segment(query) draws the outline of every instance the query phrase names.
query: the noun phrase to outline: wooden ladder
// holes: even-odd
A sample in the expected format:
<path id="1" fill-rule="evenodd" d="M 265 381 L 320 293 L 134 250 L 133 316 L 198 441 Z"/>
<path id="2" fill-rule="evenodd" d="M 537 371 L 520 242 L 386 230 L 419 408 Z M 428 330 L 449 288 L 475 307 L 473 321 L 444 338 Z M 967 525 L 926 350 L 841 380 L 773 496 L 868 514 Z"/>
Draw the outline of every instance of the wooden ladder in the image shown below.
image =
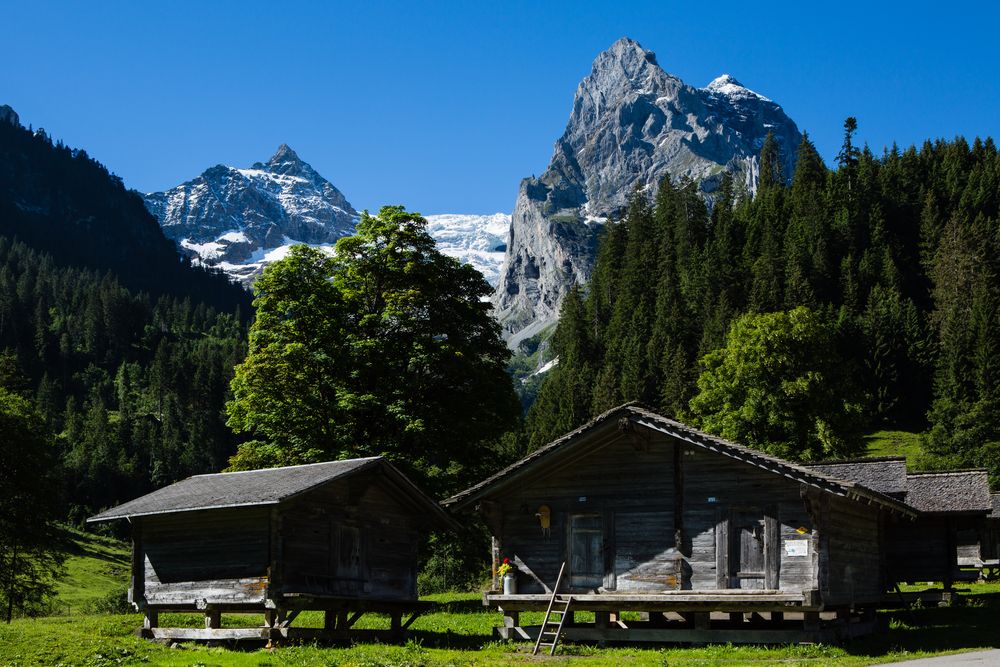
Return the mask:
<path id="1" fill-rule="evenodd" d="M 572 595 L 567 595 L 564 600 L 558 599 L 558 593 L 566 562 L 562 562 L 556 583 L 552 590 L 550 601 L 533 650 L 533 655 L 537 655 L 542 646 L 550 647 L 550 656 L 554 656 L 555 652 L 572 600 Z M 550 620 L 554 613 L 560 616 L 558 624 Z M 562 604 L 562 608 L 556 608 L 557 601 Z M 556 630 L 549 630 L 553 626 Z M 551 640 L 546 640 L 547 636 Z"/>

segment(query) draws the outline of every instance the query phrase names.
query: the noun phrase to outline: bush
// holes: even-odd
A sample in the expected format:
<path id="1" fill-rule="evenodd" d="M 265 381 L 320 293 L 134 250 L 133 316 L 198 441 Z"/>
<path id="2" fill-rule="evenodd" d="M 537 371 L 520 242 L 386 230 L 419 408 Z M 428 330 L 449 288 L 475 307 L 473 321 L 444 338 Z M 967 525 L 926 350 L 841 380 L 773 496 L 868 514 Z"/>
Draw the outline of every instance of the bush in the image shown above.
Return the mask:
<path id="1" fill-rule="evenodd" d="M 87 613 L 100 614 L 126 614 L 133 613 L 134 609 L 132 605 L 128 600 L 128 591 L 127 587 L 119 587 L 109 592 L 102 597 L 88 603 L 86 607 Z"/>

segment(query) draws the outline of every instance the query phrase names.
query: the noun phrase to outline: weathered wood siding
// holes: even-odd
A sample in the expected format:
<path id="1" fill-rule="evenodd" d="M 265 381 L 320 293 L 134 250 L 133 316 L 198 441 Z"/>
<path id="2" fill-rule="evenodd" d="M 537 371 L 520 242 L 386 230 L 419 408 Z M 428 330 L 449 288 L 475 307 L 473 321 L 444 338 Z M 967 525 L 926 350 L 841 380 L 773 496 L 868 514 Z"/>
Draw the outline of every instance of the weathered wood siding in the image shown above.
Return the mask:
<path id="1" fill-rule="evenodd" d="M 416 599 L 416 563 L 420 518 L 405 500 L 396 497 L 376 472 L 329 484 L 283 509 L 280 516 L 281 562 L 280 593 L 293 593 L 387 599 Z"/>
<path id="2" fill-rule="evenodd" d="M 603 528 L 599 549 L 604 578 L 599 586 L 577 586 L 581 590 L 652 591 L 677 588 L 680 584 L 680 563 L 674 531 L 674 448 L 672 443 L 653 443 L 644 436 L 605 430 L 588 447 L 588 451 L 570 464 L 557 466 L 552 472 L 517 484 L 516 488 L 497 496 L 497 514 L 502 526 L 499 536 L 502 556 L 522 561 L 528 572 L 519 576 L 519 593 L 543 592 L 543 585 L 553 585 L 561 563 L 567 558 L 570 571 L 568 581 L 573 579 L 573 517 L 600 516 Z M 551 509 L 551 526 L 543 531 L 537 514 L 543 504 Z M 587 538 L 577 535 L 577 547 Z M 584 583 L 587 577 L 579 577 L 578 583 Z"/>
<path id="3" fill-rule="evenodd" d="M 236 508 L 179 513 L 145 518 L 139 521 L 142 559 L 142 596 L 135 595 L 149 605 L 242 604 L 263 603 L 267 585 L 269 542 L 269 514 L 267 509 Z"/>
<path id="4" fill-rule="evenodd" d="M 882 569 L 879 516 L 873 508 L 863 504 L 834 496 L 828 496 L 824 499 L 821 526 L 821 540 L 827 556 L 825 572 L 821 573 L 820 582 L 824 603 L 832 605 L 848 605 L 879 602 L 885 585 Z"/>
<path id="5" fill-rule="evenodd" d="M 878 602 L 885 584 L 880 509 L 808 486 L 779 474 L 649 431 L 618 433 L 606 428 L 592 434 L 565 459 L 553 462 L 491 498 L 491 524 L 498 533 L 502 555 L 514 559 L 523 573 L 519 578 L 519 593 L 536 593 L 553 584 L 561 562 L 568 562 L 567 589 L 578 591 L 651 592 L 673 590 L 763 589 L 790 592 L 819 591 L 828 606 Z M 537 517 L 543 505 L 551 509 L 551 527 L 543 531 Z"/>
<path id="6" fill-rule="evenodd" d="M 707 590 L 723 588 L 775 588 L 785 591 L 809 590 L 816 587 L 818 534 L 802 495 L 802 484 L 715 453 L 688 447 L 682 457 L 684 488 L 684 523 L 685 549 L 690 565 L 690 589 Z M 765 578 L 761 579 L 734 577 L 740 570 L 736 562 L 738 537 L 733 525 L 734 512 L 744 517 L 757 512 L 760 518 L 764 544 Z M 795 542 L 798 549 L 785 549 L 788 542 Z"/>

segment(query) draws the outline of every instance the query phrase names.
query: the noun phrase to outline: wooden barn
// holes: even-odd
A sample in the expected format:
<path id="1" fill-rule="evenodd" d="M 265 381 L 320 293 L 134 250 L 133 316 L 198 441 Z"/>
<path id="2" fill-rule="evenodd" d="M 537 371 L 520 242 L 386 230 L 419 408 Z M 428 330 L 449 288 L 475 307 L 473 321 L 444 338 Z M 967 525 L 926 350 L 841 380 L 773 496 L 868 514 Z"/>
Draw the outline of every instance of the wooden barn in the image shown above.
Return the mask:
<path id="1" fill-rule="evenodd" d="M 454 526 L 445 512 L 384 458 L 376 457 L 289 467 L 194 476 L 96 515 L 89 522 L 129 520 L 134 550 L 129 600 L 146 615 L 142 636 L 175 639 L 215 639 L 346 638 L 357 636 L 351 626 L 367 611 L 389 613 L 392 627 L 382 635 L 396 640 L 426 606 L 416 600 L 417 546 L 422 532 Z M 163 628 L 158 625 L 159 612 L 204 611 L 205 629 Z M 257 628 L 220 628 L 222 612 L 264 613 L 264 626 Z M 301 628 L 290 625 L 301 610 L 325 611 L 324 628 Z"/>
<path id="2" fill-rule="evenodd" d="M 919 514 L 915 520 L 892 519 L 884 526 L 886 555 L 885 564 L 887 584 L 918 582 L 942 582 L 945 591 L 950 591 L 953 581 L 978 577 L 981 570 L 995 566 L 997 539 L 994 521 L 990 519 L 993 502 L 989 493 L 987 473 L 983 470 L 907 473 L 905 458 L 892 457 L 810 464 L 811 468 L 827 474 L 861 484 L 904 502 Z M 924 596 L 928 601 L 935 598 Z"/>
<path id="3" fill-rule="evenodd" d="M 483 602 L 503 610 L 502 637 L 538 638 L 543 630 L 571 640 L 775 642 L 836 639 L 872 630 L 872 613 L 885 590 L 883 528 L 892 518 L 913 519 L 917 512 L 896 497 L 813 468 L 797 465 L 703 433 L 635 404 L 610 410 L 584 426 L 543 447 L 494 476 L 444 502 L 453 512 L 479 511 L 494 536 L 495 557 L 510 558 L 517 570 L 517 593 L 489 592 Z M 520 611 L 547 611 L 543 626 L 520 626 Z M 595 623 L 577 623 L 574 611 L 595 611 Z M 557 589 L 556 584 L 562 566 L 566 567 Z"/>
<path id="4" fill-rule="evenodd" d="M 980 541 L 992 504 L 986 470 L 914 473 L 907 475 L 906 503 L 920 512 L 916 522 L 892 523 L 888 533 L 889 575 L 892 582 L 913 582 L 940 581 L 948 591 L 955 580 L 967 578 L 959 568 L 964 566 L 978 569 L 981 565 Z"/>

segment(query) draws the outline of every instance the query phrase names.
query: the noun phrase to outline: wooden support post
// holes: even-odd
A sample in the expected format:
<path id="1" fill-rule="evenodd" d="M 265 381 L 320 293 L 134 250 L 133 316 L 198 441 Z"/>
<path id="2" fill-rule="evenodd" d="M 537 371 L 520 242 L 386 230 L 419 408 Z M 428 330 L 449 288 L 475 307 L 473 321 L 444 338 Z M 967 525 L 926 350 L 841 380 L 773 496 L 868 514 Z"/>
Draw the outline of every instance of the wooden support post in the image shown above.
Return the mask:
<path id="1" fill-rule="evenodd" d="M 803 629 L 807 632 L 814 632 L 820 630 L 820 612 L 808 611 L 803 613 Z"/>
<path id="2" fill-rule="evenodd" d="M 501 610 L 504 615 L 503 617 L 504 627 L 509 628 L 518 627 L 520 623 L 519 618 L 519 611 L 511 611 Z"/>
<path id="3" fill-rule="evenodd" d="M 336 627 L 338 630 L 342 630 L 347 629 L 348 613 L 347 611 L 338 611 L 337 614 Z"/>
<path id="4" fill-rule="evenodd" d="M 272 609 L 267 609 L 264 613 L 264 626 L 270 628 L 275 627 L 276 623 L 276 610 Z"/>
<path id="5" fill-rule="evenodd" d="M 728 612 L 728 620 L 731 622 L 741 623 L 744 622 L 744 614 L 741 612 Z"/>
<path id="6" fill-rule="evenodd" d="M 709 612 L 693 612 L 694 626 L 696 630 L 708 630 L 710 627 L 711 617 Z"/>
<path id="7" fill-rule="evenodd" d="M 777 622 L 779 623 L 784 621 L 784 612 L 771 612 L 770 616 L 772 622 Z"/>
<path id="8" fill-rule="evenodd" d="M 144 629 L 152 629 L 158 627 L 158 612 L 146 609 L 144 613 L 144 618 L 143 625 Z"/>
<path id="9" fill-rule="evenodd" d="M 334 611 L 328 610 L 324 612 L 324 625 L 323 627 L 324 631 L 329 632 L 335 630 L 337 626 L 337 613 Z"/>
<path id="10" fill-rule="evenodd" d="M 217 629 L 221 627 L 221 612 L 217 610 L 207 610 L 205 613 L 205 629 Z"/>
<path id="11" fill-rule="evenodd" d="M 604 629 L 609 627 L 611 614 L 610 612 L 602 611 L 594 611 L 595 621 L 595 627 Z"/>

